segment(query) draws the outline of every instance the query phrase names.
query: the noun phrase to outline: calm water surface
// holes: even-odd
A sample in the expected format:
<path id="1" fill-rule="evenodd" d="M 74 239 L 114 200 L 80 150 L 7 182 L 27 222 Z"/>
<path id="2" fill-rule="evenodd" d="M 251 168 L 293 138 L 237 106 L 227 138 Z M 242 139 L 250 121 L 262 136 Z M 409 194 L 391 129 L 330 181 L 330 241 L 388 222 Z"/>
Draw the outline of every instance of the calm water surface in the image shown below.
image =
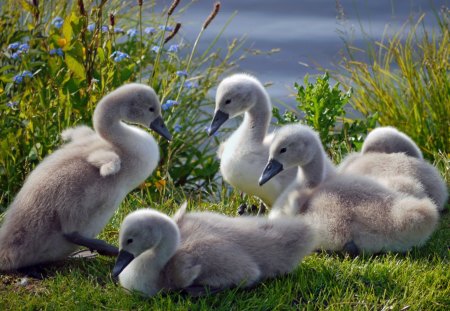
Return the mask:
<path id="1" fill-rule="evenodd" d="M 255 75 L 264 83 L 274 83 L 268 90 L 275 104 L 279 101 L 293 105 L 292 88 L 294 81 L 301 82 L 305 74 L 317 74 L 317 65 L 327 68 L 334 69 L 339 58 L 339 52 L 344 46 L 337 30 L 343 29 L 343 20 L 336 18 L 339 14 L 334 0 L 222 0 L 221 12 L 205 32 L 200 42 L 199 51 L 206 48 L 222 28 L 233 13 L 237 14 L 220 39 L 218 46 L 225 48 L 234 38 L 246 37 L 245 49 L 268 51 L 274 48 L 279 48 L 280 52 L 270 55 L 250 55 L 239 63 L 241 67 L 235 71 L 244 71 Z M 431 26 L 434 22 L 433 11 L 437 11 L 443 6 L 449 6 L 450 1 L 440 0 L 377 0 L 341 0 L 339 2 L 344 11 L 346 28 L 354 28 L 354 44 L 364 46 L 364 37 L 360 29 L 361 24 L 366 33 L 375 39 L 381 39 L 386 32 L 391 33 L 396 32 L 412 16 L 417 18 L 422 11 L 427 14 L 426 23 Z M 183 38 L 190 43 L 194 41 L 204 20 L 211 10 L 215 1 L 209 0 L 200 0 L 193 3 L 181 17 Z M 157 1 L 157 9 L 170 5 L 171 1 Z"/>

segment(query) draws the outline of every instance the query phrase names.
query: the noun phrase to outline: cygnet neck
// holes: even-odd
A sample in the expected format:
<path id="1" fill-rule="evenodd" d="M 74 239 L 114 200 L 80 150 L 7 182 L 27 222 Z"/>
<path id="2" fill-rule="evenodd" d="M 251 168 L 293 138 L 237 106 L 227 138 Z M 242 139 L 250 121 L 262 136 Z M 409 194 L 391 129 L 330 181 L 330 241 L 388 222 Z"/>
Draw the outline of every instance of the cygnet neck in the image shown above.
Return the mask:
<path id="1" fill-rule="evenodd" d="M 299 166 L 300 169 L 297 175 L 298 181 L 304 184 L 307 188 L 315 187 L 323 181 L 325 168 L 325 155 L 323 154 L 324 150 L 319 150 L 321 151 L 317 152 L 313 160 L 303 166 Z"/>
<path id="2" fill-rule="evenodd" d="M 109 100 L 107 97 L 99 103 L 94 112 L 93 119 L 93 125 L 96 132 L 104 139 L 116 146 L 120 148 L 126 149 L 126 144 L 133 132 L 129 125 L 126 124 L 121 121 L 122 114 L 121 113 L 121 107 L 125 103 L 114 100 Z"/>
<path id="3" fill-rule="evenodd" d="M 259 88 L 255 88 L 256 96 L 256 103 L 245 113 L 243 122 L 240 127 L 240 130 L 245 133 L 246 139 L 251 140 L 257 142 L 262 142 L 266 136 L 269 126 L 272 113 L 271 108 L 272 110 L 270 99 L 267 93 L 262 86 L 257 87 Z"/>
<path id="4" fill-rule="evenodd" d="M 180 233 L 178 227 L 174 224 L 168 222 L 160 225 L 161 233 L 161 239 L 159 243 L 155 247 L 151 249 L 153 258 L 152 261 L 154 265 L 162 269 L 172 257 L 175 253 L 179 246 L 180 240 Z"/>

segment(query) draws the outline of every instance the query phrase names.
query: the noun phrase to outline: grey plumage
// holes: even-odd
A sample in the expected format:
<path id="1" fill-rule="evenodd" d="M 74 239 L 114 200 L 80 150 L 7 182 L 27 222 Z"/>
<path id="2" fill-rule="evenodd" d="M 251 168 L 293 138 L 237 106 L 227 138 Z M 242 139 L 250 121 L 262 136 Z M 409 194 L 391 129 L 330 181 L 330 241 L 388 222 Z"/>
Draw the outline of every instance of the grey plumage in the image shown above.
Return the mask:
<path id="1" fill-rule="evenodd" d="M 423 155 L 419 148 L 411 138 L 405 134 L 396 129 L 397 128 L 386 126 L 388 127 L 380 127 L 375 129 L 371 131 L 364 141 L 361 152 L 363 154 L 372 152 L 381 153 L 403 153 L 409 156 L 418 158 L 419 159 L 423 159 Z"/>
<path id="2" fill-rule="evenodd" d="M 340 173 L 312 187 L 297 183 L 288 188 L 286 192 L 278 199 L 269 215 L 269 218 L 298 215 L 308 223 L 315 225 L 318 232 L 318 248 L 329 250 L 345 250 L 348 244 L 355 245 L 358 250 L 370 253 L 375 253 L 385 251 L 408 251 L 411 247 L 422 245 L 428 239 L 438 223 L 439 215 L 435 204 L 427 198 L 418 198 L 409 194 L 388 188 L 374 178 L 348 173 Z M 315 170 L 309 174 L 320 175 L 321 167 L 313 164 L 320 156 L 309 157 L 304 154 L 316 154 L 323 151 L 319 141 L 305 138 L 312 135 L 312 130 L 303 125 L 292 125 L 284 127 L 277 132 L 270 150 L 270 158 L 277 161 L 287 168 L 294 165 L 307 166 L 314 166 Z M 279 152 L 284 148 L 284 152 Z M 308 175 L 307 171 L 303 172 Z"/>
<path id="3" fill-rule="evenodd" d="M 263 85 L 255 78 L 246 74 L 235 74 L 226 78 L 219 84 L 216 95 L 216 102 L 215 115 L 210 128 L 212 132 L 216 131 L 225 120 L 244 114 L 243 122 L 220 147 L 218 153 L 221 160 L 220 169 L 223 178 L 235 188 L 248 194 L 258 196 L 266 205 L 271 206 L 278 196 L 287 185 L 295 179 L 297 168 L 285 171 L 262 187 L 258 186 L 258 178 L 264 167 L 268 154 L 269 146 L 273 136 L 268 132 L 272 111 L 271 101 Z"/>
<path id="4" fill-rule="evenodd" d="M 211 212 L 201 212 L 185 213 L 185 204 L 172 219 L 161 213 L 150 209 L 139 210 L 127 215 L 121 227 L 119 241 L 121 252 L 130 252 L 135 258 L 118 274 L 121 285 L 130 290 L 136 290 L 146 295 L 151 296 L 162 290 L 187 288 L 191 286 L 209 286 L 217 290 L 240 285 L 245 287 L 250 286 L 266 278 L 272 277 L 292 271 L 303 257 L 312 251 L 315 240 L 314 230 L 301 219 L 281 219 L 270 220 L 260 217 L 252 216 L 233 218 Z"/>
<path id="5" fill-rule="evenodd" d="M 77 232 L 86 237 L 95 237 L 104 227 L 127 193 L 140 184 L 155 168 L 159 160 L 159 148 L 154 138 L 145 131 L 135 126 L 127 125 L 121 121 L 137 123 L 147 127 L 160 118 L 160 103 L 155 93 L 150 87 L 138 84 L 128 84 L 106 95 L 96 107 L 93 118 L 95 131 L 84 126 L 66 130 L 62 135 L 65 140 L 70 141 L 48 156 L 30 173 L 21 189 L 7 210 L 0 232 L 0 270 L 9 270 L 63 259 L 78 247 L 64 239 L 63 234 Z"/>
<path id="6" fill-rule="evenodd" d="M 373 130 L 368 136 L 363 145 L 361 153 L 354 153 L 347 156 L 339 166 L 338 171 L 342 172 L 362 175 L 374 178 L 379 182 L 392 189 L 420 198 L 428 197 L 434 202 L 439 210 L 443 210 L 448 200 L 448 190 L 445 182 L 437 169 L 422 158 L 422 154 L 417 146 L 408 136 L 390 127 Z"/>

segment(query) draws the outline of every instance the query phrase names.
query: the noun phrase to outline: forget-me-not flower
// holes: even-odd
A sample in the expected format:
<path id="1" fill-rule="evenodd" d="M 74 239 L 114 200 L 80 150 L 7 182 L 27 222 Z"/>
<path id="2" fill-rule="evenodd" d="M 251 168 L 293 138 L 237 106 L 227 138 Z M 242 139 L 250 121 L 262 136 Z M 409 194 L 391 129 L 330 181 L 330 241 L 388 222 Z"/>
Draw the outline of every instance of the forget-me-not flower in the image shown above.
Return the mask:
<path id="1" fill-rule="evenodd" d="M 123 61 L 121 60 L 131 57 L 128 54 L 120 51 L 116 51 L 112 53 L 110 57 L 111 59 L 112 57 L 115 62 L 118 62 Z"/>
<path id="2" fill-rule="evenodd" d="M 185 88 L 190 89 L 198 87 L 198 84 L 195 82 L 189 81 L 185 81 L 184 86 Z"/>
<path id="3" fill-rule="evenodd" d="M 23 78 L 22 74 L 19 74 L 15 75 L 13 79 L 14 83 L 19 84 L 23 82 Z"/>
<path id="4" fill-rule="evenodd" d="M 158 46 L 154 46 L 151 48 L 151 52 L 152 51 L 156 53 L 158 53 L 160 49 L 160 47 Z"/>
<path id="5" fill-rule="evenodd" d="M 49 55 L 54 55 L 63 56 L 64 54 L 63 50 L 60 48 L 56 48 L 58 49 L 53 49 L 49 51 Z"/>
<path id="6" fill-rule="evenodd" d="M 64 20 L 60 17 L 56 17 L 52 20 L 52 24 L 55 28 L 59 29 L 63 26 Z"/>
<path id="7" fill-rule="evenodd" d="M 24 77 L 28 77 L 32 78 L 33 76 L 32 72 L 31 72 L 27 70 L 26 70 L 22 72 L 22 76 Z"/>
<path id="8" fill-rule="evenodd" d="M 96 24 L 92 23 L 87 26 L 87 30 L 90 32 L 93 32 L 95 29 L 95 25 Z"/>
<path id="9" fill-rule="evenodd" d="M 14 108 L 18 106 L 18 102 L 16 101 L 11 101 L 6 104 L 8 106 L 6 107 L 13 108 Z"/>
<path id="10" fill-rule="evenodd" d="M 163 104 L 161 106 L 164 111 L 165 111 L 178 104 L 178 102 L 174 100 L 168 100 Z"/>
<path id="11" fill-rule="evenodd" d="M 115 33 L 124 33 L 124 30 L 120 27 L 115 27 L 114 30 Z"/>
<path id="12" fill-rule="evenodd" d="M 178 51 L 179 46 L 175 44 L 174 45 L 170 45 L 168 49 L 168 52 L 172 52 L 174 53 Z"/>
<path id="13" fill-rule="evenodd" d="M 174 127 L 174 131 L 178 133 L 179 132 L 182 130 L 182 126 L 177 123 Z"/>
<path id="14" fill-rule="evenodd" d="M 180 76 L 181 77 L 187 77 L 188 74 L 187 73 L 185 70 L 179 70 L 181 71 L 176 71 L 176 75 Z"/>
<path id="15" fill-rule="evenodd" d="M 135 29 L 130 29 L 127 31 L 127 35 L 131 38 L 133 38 L 137 35 L 138 31 Z"/>
<path id="16" fill-rule="evenodd" d="M 9 44 L 7 48 L 11 50 L 15 50 L 19 48 L 20 44 L 20 42 L 16 42 Z"/>
<path id="17" fill-rule="evenodd" d="M 108 32 L 109 29 L 108 26 L 104 25 L 101 27 L 101 31 L 104 32 Z"/>
<path id="18" fill-rule="evenodd" d="M 21 44 L 18 48 L 18 50 L 25 53 L 29 51 L 29 45 L 28 43 L 25 43 Z"/>
<path id="19" fill-rule="evenodd" d="M 11 56 L 11 58 L 15 60 L 19 60 L 21 57 L 22 52 L 20 51 L 16 51 L 18 52 L 14 52 Z"/>
<path id="20" fill-rule="evenodd" d="M 146 34 L 154 34 L 156 31 L 154 27 L 146 27 L 144 31 Z"/>
<path id="21" fill-rule="evenodd" d="M 157 27 L 161 30 L 164 30 L 172 32 L 174 29 L 174 27 L 170 26 L 159 25 L 161 26 Z"/>

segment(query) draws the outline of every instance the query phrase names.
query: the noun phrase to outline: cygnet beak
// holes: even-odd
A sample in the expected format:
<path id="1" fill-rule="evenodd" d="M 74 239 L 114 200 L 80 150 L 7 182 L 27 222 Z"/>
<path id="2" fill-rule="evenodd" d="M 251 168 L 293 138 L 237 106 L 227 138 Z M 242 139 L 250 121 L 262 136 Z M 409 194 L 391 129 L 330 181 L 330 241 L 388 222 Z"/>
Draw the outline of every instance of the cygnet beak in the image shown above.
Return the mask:
<path id="1" fill-rule="evenodd" d="M 208 130 L 208 135 L 210 136 L 214 134 L 221 126 L 224 123 L 229 119 L 229 114 L 226 113 L 220 110 L 217 110 L 214 116 L 210 126 Z"/>
<path id="2" fill-rule="evenodd" d="M 124 250 L 120 250 L 118 257 L 117 257 L 115 265 L 113 269 L 112 274 L 114 278 L 117 278 L 119 275 L 125 268 L 134 258 L 134 255 L 129 252 Z"/>
<path id="3" fill-rule="evenodd" d="M 271 179 L 273 177 L 283 170 L 283 166 L 280 162 L 276 161 L 278 160 L 270 159 L 265 168 L 259 180 L 259 185 L 261 186 Z"/>
<path id="4" fill-rule="evenodd" d="M 165 124 L 164 121 L 161 116 L 158 116 L 155 120 L 150 123 L 150 129 L 154 130 L 155 132 L 159 134 L 163 137 L 170 141 L 172 140 L 172 136 Z"/>

